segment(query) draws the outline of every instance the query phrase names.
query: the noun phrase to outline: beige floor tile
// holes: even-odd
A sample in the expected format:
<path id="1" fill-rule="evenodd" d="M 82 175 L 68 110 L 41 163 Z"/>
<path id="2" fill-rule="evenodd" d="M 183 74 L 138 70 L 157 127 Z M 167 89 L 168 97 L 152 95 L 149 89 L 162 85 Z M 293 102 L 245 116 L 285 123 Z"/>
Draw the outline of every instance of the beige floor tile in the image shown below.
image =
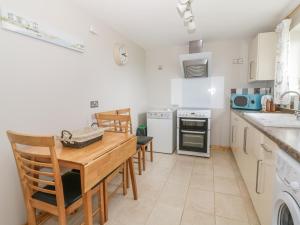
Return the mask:
<path id="1" fill-rule="evenodd" d="M 214 215 L 212 215 L 204 213 L 191 209 L 185 209 L 182 216 L 181 225 L 215 225 L 215 219 Z"/>
<path id="2" fill-rule="evenodd" d="M 247 223 L 248 222 L 243 222 L 229 219 L 221 217 L 216 216 L 216 225 L 252 225 Z"/>
<path id="3" fill-rule="evenodd" d="M 165 156 L 159 159 L 158 163 L 157 161 L 157 166 L 163 167 L 172 168 L 172 165 L 173 167 L 176 161 L 176 158 L 171 156 L 169 157 L 167 157 L 168 155 Z"/>
<path id="4" fill-rule="evenodd" d="M 124 224 L 145 224 L 151 213 L 155 204 L 155 201 L 147 200 L 142 200 L 136 201 L 132 199 L 124 199 L 122 203 L 122 205 L 116 213 L 114 217 L 109 217 L 111 218 L 115 221 Z"/>
<path id="5" fill-rule="evenodd" d="M 168 181 L 170 181 L 179 185 L 184 184 L 184 185 L 188 185 L 190 181 L 192 173 L 192 168 L 193 167 L 189 168 L 179 166 L 175 166 L 169 176 Z"/>
<path id="6" fill-rule="evenodd" d="M 218 216 L 227 218 L 241 221 L 245 222 L 249 222 L 248 221 L 247 213 L 245 208 L 243 199 L 242 198 L 231 195 L 227 195 L 218 193 L 215 193 L 215 201 L 216 215 Z"/>
<path id="7" fill-rule="evenodd" d="M 214 174 L 213 165 L 209 163 L 203 163 L 195 162 L 194 165 L 192 173 L 195 174 L 203 174 L 212 175 Z"/>
<path id="8" fill-rule="evenodd" d="M 141 184 L 137 185 L 139 199 L 146 200 L 157 200 L 161 191 L 161 190 L 164 185 L 164 183 L 160 184 L 155 183 L 141 182 Z M 129 190 L 128 188 L 128 193 L 126 197 L 126 198 L 131 199 L 133 199 L 133 193 L 131 187 Z"/>
<path id="9" fill-rule="evenodd" d="M 193 210 L 210 214 L 214 214 L 214 192 L 204 191 L 200 190 L 196 188 L 190 188 L 187 196 L 186 205 L 186 209 Z"/>
<path id="10" fill-rule="evenodd" d="M 212 157 L 208 158 L 204 157 L 194 157 L 194 164 L 211 164 L 213 163 L 213 159 Z"/>
<path id="11" fill-rule="evenodd" d="M 235 164 L 234 160 L 229 156 L 220 156 L 218 157 L 213 159 L 213 164 L 216 165 L 220 166 L 233 167 L 233 164 Z"/>
<path id="12" fill-rule="evenodd" d="M 179 225 L 180 223 L 182 213 L 183 209 L 177 208 L 176 207 L 161 203 L 157 203 L 154 207 L 154 208 L 146 224 L 147 225 Z"/>
<path id="13" fill-rule="evenodd" d="M 179 208 L 184 208 L 186 198 L 188 189 L 188 185 L 181 184 L 175 183 L 168 181 L 168 182 L 163 189 L 158 199 L 158 203 L 162 203 L 173 206 Z"/>
<path id="14" fill-rule="evenodd" d="M 214 191 L 214 180 L 212 175 L 204 174 L 193 174 L 191 177 L 190 183 L 190 187 L 192 188 L 196 188 L 200 190 L 209 191 Z"/>
<path id="15" fill-rule="evenodd" d="M 235 178 L 235 174 L 231 166 L 218 165 L 214 165 L 213 169 L 214 171 L 214 176 L 229 178 Z"/>
<path id="16" fill-rule="evenodd" d="M 215 177 L 214 180 L 215 193 L 216 192 L 227 194 L 230 194 L 240 196 L 240 192 L 239 187 L 237 181 L 233 178 Z"/>

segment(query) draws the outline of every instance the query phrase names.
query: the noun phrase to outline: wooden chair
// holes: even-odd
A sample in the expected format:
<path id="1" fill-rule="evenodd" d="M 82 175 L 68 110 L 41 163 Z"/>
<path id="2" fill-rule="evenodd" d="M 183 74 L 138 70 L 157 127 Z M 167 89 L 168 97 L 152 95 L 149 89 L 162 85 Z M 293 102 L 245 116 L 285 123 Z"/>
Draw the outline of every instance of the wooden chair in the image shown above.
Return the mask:
<path id="1" fill-rule="evenodd" d="M 110 111 L 103 112 L 96 114 L 96 119 L 101 115 L 126 115 L 129 120 L 125 126 L 128 126 L 125 131 L 123 127 L 123 132 L 129 133 L 131 134 L 133 133 L 132 126 L 130 111 L 130 109 L 125 108 L 127 109 L 122 109 Z M 142 175 L 142 165 L 145 165 L 145 161 L 144 158 L 145 154 L 142 153 L 141 145 L 137 144 L 137 155 L 138 171 L 139 175 Z M 108 129 L 111 131 L 117 131 L 117 126 L 120 126 L 123 123 L 124 126 L 124 122 L 122 122 L 118 120 L 111 120 L 109 121 L 110 122 L 106 121 L 104 123 L 106 122 L 106 124 L 101 124 L 105 127 L 108 126 Z M 129 185 L 129 183 L 127 179 L 127 188 Z M 112 118 L 111 116 L 110 119 L 118 118 L 116 117 Z M 128 170 L 126 170 L 127 176 L 128 174 Z"/>
<path id="2" fill-rule="evenodd" d="M 137 143 L 139 147 L 140 145 L 142 152 L 143 166 L 143 170 L 147 169 L 146 168 L 146 151 L 149 145 L 150 145 L 150 150 L 149 148 L 150 155 L 150 159 L 152 163 L 153 161 L 153 144 L 152 142 L 153 138 L 151 137 L 145 136 L 141 136 L 137 135 Z M 133 133 L 132 129 L 131 112 L 130 108 L 123 108 L 125 109 L 120 109 L 116 110 L 117 114 L 120 115 L 129 115 L 130 117 L 130 133 Z"/>
<path id="3" fill-rule="evenodd" d="M 120 115 L 122 116 L 117 115 L 114 111 L 111 111 L 107 112 L 99 113 L 95 114 L 96 121 L 97 119 L 98 126 L 106 129 L 106 131 L 112 132 L 129 133 L 129 125 L 130 117 L 125 115 Z M 119 167 L 114 171 L 107 177 L 104 179 L 105 199 L 105 208 L 106 216 L 105 214 L 106 221 L 108 218 L 108 203 L 107 205 L 108 199 L 107 186 L 115 177 L 116 176 L 121 173 L 122 175 L 122 181 L 123 195 L 127 195 L 127 189 L 129 185 L 128 176 L 129 178 L 127 161 L 126 161 Z M 119 186 L 118 186 L 114 192 L 118 190 Z"/>
<path id="4" fill-rule="evenodd" d="M 74 212 L 82 205 L 81 190 L 81 183 L 80 174 L 75 172 L 68 172 L 61 176 L 61 173 L 55 149 L 55 138 L 52 136 L 45 137 L 20 134 L 8 130 L 7 134 L 10 141 L 16 162 L 24 196 L 25 203 L 27 211 L 28 221 L 28 225 L 35 225 L 39 224 L 36 212 L 38 210 L 57 216 L 58 218 L 59 225 L 67 225 L 67 215 L 68 215 Z M 37 147 L 41 147 L 49 150 L 49 155 L 44 155 L 36 151 L 36 154 L 29 154 L 24 150 L 24 146 L 33 148 Z M 103 186 L 99 185 L 92 191 L 99 192 L 99 196 L 103 194 Z M 100 223 L 104 224 L 104 215 L 99 210 L 100 219 Z M 99 197 L 99 206 L 104 207 Z"/>

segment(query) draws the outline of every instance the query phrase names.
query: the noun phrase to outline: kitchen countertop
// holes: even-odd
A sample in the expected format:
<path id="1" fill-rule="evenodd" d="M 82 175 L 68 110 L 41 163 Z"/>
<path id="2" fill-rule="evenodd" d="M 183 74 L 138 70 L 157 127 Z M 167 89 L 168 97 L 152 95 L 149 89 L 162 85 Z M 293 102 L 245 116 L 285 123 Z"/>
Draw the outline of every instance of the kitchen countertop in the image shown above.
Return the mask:
<path id="1" fill-rule="evenodd" d="M 248 112 L 250 111 L 232 109 L 233 112 L 239 116 L 252 125 L 273 141 L 284 151 L 292 157 L 299 162 L 300 162 L 300 129 L 296 128 L 281 128 L 269 127 L 265 127 L 261 125 L 254 119 L 249 118 L 244 115 L 244 112 Z M 262 112 L 252 112 L 255 113 L 264 113 Z"/>

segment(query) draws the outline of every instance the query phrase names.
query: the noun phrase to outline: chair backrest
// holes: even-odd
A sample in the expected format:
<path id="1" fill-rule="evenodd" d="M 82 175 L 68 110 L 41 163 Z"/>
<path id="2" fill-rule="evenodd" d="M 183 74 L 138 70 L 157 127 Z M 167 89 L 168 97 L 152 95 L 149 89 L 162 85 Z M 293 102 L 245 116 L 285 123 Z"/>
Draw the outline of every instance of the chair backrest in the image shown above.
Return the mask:
<path id="1" fill-rule="evenodd" d="M 52 136 L 31 136 L 29 135 L 16 133 L 11 131 L 7 131 L 7 135 L 12 147 L 16 162 L 24 194 L 25 200 L 26 201 L 30 200 L 35 192 L 41 192 L 54 195 L 56 196 L 57 206 L 60 207 L 65 207 L 63 189 L 59 166 L 56 154 L 55 147 L 55 138 Z M 34 151 L 34 153 L 28 151 L 28 154 L 24 148 L 25 147 L 33 148 L 36 147 L 41 147 L 47 149 L 49 151 L 49 155 L 47 154 L 39 154 L 39 151 Z M 48 188 L 44 187 L 48 186 Z"/>
<path id="2" fill-rule="evenodd" d="M 131 117 L 131 109 L 129 108 L 122 108 L 124 109 L 120 109 L 116 110 L 117 114 L 120 115 L 129 115 L 130 117 L 130 122 L 129 127 L 131 135 L 133 132 Z"/>
<path id="3" fill-rule="evenodd" d="M 109 111 L 101 112 L 101 114 L 114 115 L 118 114 L 117 113 L 117 110 L 113 110 Z"/>
<path id="4" fill-rule="evenodd" d="M 98 113 L 96 114 L 95 115 L 96 119 L 99 126 L 107 129 L 107 131 L 117 132 L 124 133 L 130 133 L 130 116 L 128 115 L 107 114 L 105 113 Z"/>

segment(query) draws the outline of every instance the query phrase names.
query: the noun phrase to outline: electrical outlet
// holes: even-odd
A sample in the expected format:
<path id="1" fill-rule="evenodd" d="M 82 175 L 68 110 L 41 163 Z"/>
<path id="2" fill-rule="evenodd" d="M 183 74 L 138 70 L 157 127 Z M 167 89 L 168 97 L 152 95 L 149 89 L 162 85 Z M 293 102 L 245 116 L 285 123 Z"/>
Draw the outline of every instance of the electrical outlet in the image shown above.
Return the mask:
<path id="1" fill-rule="evenodd" d="M 90 101 L 90 108 L 98 108 L 99 107 L 99 103 L 98 100 L 94 100 L 96 101 Z"/>

